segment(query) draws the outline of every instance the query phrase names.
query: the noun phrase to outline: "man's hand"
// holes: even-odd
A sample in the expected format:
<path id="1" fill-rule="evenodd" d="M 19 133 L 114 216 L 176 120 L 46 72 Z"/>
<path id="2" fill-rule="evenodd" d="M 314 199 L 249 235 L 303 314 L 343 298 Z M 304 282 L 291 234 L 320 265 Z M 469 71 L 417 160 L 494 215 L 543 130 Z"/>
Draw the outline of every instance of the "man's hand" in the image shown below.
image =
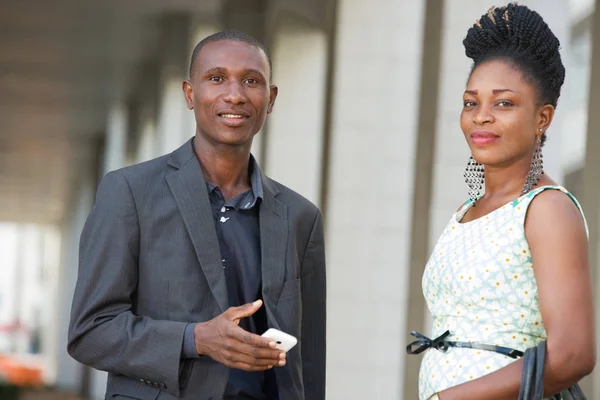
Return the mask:
<path id="1" fill-rule="evenodd" d="M 222 314 L 209 321 L 196 324 L 194 330 L 196 348 L 197 354 L 209 356 L 227 367 L 241 369 L 247 371 L 261 371 L 269 369 L 275 366 L 285 366 L 285 352 L 275 349 L 276 343 L 270 339 L 246 331 L 238 326 L 240 319 L 253 315 L 262 305 L 262 300 L 252 303 L 248 303 L 238 307 L 231 307 Z"/>

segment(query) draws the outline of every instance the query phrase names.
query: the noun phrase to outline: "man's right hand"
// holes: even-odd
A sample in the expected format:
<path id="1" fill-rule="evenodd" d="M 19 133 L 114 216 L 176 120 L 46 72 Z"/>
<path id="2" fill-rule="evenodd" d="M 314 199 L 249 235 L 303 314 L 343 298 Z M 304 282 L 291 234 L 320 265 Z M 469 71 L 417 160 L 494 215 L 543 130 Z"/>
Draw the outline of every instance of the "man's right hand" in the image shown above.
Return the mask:
<path id="1" fill-rule="evenodd" d="M 222 314 L 209 321 L 195 324 L 194 331 L 196 350 L 199 355 L 206 355 L 231 368 L 241 369 L 247 371 L 261 371 L 269 369 L 275 366 L 285 366 L 285 352 L 275 349 L 276 343 L 269 339 L 246 331 L 238 326 L 240 319 L 253 315 L 262 305 L 262 301 L 258 300 L 253 303 L 248 303 L 238 307 L 231 307 Z"/>

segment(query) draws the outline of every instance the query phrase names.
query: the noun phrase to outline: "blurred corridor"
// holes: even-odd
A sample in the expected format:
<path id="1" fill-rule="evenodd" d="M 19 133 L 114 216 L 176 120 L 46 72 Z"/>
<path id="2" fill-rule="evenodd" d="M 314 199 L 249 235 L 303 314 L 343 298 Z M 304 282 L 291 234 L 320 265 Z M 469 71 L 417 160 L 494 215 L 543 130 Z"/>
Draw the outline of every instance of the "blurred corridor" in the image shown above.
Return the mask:
<path id="1" fill-rule="evenodd" d="M 468 28 L 490 6 L 508 2 L 488 0 L 140 0 L 0 0 L 0 380 L 27 387 L 44 385 L 90 399 L 103 399 L 106 374 L 83 367 L 66 354 L 66 332 L 77 271 L 79 234 L 93 203 L 97 182 L 109 171 L 171 152 L 195 134 L 195 121 L 182 100 L 181 81 L 186 79 L 192 48 L 204 37 L 223 28 L 244 30 L 266 43 L 272 56 L 274 83 L 279 86 L 279 98 L 265 128 L 254 140 L 254 154 L 265 172 L 322 207 L 326 223 L 328 268 L 328 399 L 415 399 L 419 359 L 406 357 L 404 349 L 411 330 L 427 331 L 430 322 L 420 288 L 421 274 L 432 246 L 451 213 L 468 197 L 462 174 L 469 154 L 458 121 L 469 64 L 461 43 Z M 567 76 L 544 156 L 547 173 L 580 197 L 590 225 L 590 254 L 596 291 L 600 290 L 600 120 L 589 117 L 600 114 L 600 14 L 595 12 L 600 0 L 529 0 L 520 2 L 540 12 L 561 41 Z M 600 399 L 600 370 L 582 384 L 591 399 Z"/>

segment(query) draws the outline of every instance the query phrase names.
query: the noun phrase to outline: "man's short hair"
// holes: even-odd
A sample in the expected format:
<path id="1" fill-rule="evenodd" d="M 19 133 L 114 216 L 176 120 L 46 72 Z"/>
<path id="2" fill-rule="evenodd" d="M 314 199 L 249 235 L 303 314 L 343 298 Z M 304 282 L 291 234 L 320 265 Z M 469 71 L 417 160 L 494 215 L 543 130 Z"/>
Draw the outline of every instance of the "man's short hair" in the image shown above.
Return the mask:
<path id="1" fill-rule="evenodd" d="M 237 41 L 246 43 L 255 47 L 263 52 L 268 60 L 269 72 L 269 79 L 272 79 L 272 62 L 265 45 L 257 39 L 250 35 L 244 32 L 235 30 L 225 30 L 211 35 L 205 38 L 196 45 L 192 54 L 189 72 L 190 78 L 192 77 L 196 60 L 202 48 L 208 43 L 220 41 Z"/>

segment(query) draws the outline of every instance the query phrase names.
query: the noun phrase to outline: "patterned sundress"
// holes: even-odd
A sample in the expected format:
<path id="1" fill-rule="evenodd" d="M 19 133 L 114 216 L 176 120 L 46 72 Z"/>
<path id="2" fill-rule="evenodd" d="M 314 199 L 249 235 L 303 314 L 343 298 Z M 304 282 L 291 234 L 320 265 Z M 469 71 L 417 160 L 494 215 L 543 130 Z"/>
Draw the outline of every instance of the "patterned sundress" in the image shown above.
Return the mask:
<path id="1" fill-rule="evenodd" d="M 422 281 L 423 293 L 433 318 L 433 331 L 429 337 L 433 339 L 449 330 L 451 335 L 447 340 L 482 343 L 503 346 L 523 351 L 536 345 L 547 338 L 541 315 L 530 250 L 525 236 L 524 223 L 527 210 L 533 198 L 544 190 L 559 190 L 570 196 L 581 212 L 580 204 L 567 190 L 559 186 L 543 186 L 532 191 L 480 218 L 464 223 L 459 222 L 472 205 L 471 200 L 454 214 L 439 239 L 426 266 Z M 493 372 L 516 360 L 494 352 L 472 349 L 449 348 L 445 353 L 431 348 L 426 351 L 421 365 L 419 381 L 419 395 L 421 400 L 425 400 L 432 394 Z"/>

